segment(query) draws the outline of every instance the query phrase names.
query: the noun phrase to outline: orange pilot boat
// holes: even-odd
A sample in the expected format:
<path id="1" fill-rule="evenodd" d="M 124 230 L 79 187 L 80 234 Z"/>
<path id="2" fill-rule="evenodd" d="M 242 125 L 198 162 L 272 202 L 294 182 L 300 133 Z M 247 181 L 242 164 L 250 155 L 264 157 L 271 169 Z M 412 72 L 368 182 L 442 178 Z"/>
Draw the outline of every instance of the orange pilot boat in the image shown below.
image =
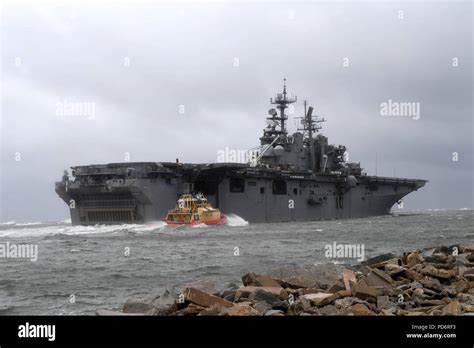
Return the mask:
<path id="1" fill-rule="evenodd" d="M 167 216 L 163 221 L 171 225 L 192 224 L 206 224 L 211 225 L 218 224 L 222 224 L 226 222 L 225 216 L 221 214 L 219 209 L 213 208 L 204 196 L 205 195 L 198 193 L 200 194 L 184 194 L 180 196 L 174 209 L 169 210 Z"/>

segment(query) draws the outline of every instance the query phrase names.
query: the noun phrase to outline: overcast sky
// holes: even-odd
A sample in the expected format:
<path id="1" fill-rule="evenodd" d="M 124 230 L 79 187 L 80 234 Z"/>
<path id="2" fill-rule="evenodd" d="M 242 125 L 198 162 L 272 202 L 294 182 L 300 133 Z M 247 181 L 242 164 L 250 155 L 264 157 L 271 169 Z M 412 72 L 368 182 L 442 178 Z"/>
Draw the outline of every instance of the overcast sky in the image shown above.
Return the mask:
<path id="1" fill-rule="evenodd" d="M 1 33 L 2 52 L 1 149 L 1 221 L 48 221 L 69 218 L 67 207 L 54 193 L 54 182 L 61 179 L 62 171 L 70 166 L 123 161 L 127 151 L 131 161 L 163 161 L 204 162 L 217 161 L 217 151 L 228 148 L 245 150 L 256 146 L 265 124 L 270 97 L 281 90 L 282 78 L 287 78 L 288 90 L 315 107 L 315 113 L 326 119 L 322 131 L 331 143 L 347 145 L 350 161 L 358 162 L 370 174 L 374 174 L 376 156 L 378 175 L 428 179 L 428 185 L 405 199 L 405 209 L 454 208 L 473 207 L 472 3 L 309 3 L 262 2 L 258 3 L 105 3 L 91 2 L 80 7 L 71 2 L 60 5 L 53 3 L 29 5 L 12 1 L 3 6 Z M 380 104 L 387 101 L 420 103 L 420 118 L 381 116 Z M 57 108 L 68 103 L 93 107 L 94 114 L 61 115 Z M 294 116 L 302 116 L 302 105 L 300 101 L 295 107 Z M 453 152 L 458 152 L 458 161 L 453 161 Z M 290 129 L 295 130 L 295 123 L 290 119 Z"/>

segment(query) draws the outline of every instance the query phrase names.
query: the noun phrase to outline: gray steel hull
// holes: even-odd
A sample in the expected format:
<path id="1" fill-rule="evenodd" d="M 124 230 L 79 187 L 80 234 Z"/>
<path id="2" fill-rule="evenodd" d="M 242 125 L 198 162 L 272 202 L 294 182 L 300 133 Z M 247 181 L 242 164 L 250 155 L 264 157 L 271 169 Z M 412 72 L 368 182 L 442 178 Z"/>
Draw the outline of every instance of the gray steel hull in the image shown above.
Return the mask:
<path id="1" fill-rule="evenodd" d="M 424 185 L 425 180 L 371 177 L 364 176 L 358 177 L 358 184 L 350 188 L 344 187 L 341 179 L 330 176 L 317 176 L 311 179 L 296 179 L 290 178 L 278 179 L 286 182 L 286 193 L 275 194 L 272 190 L 273 178 L 255 176 L 242 178 L 244 185 L 243 192 L 231 192 L 231 176 L 224 175 L 217 178 L 211 176 L 207 182 L 205 175 L 193 184 L 199 191 L 203 191 L 212 205 L 218 208 L 225 214 L 235 214 L 252 223 L 258 222 L 313 221 L 319 220 L 355 218 L 389 214 L 392 206 L 404 196 Z M 63 182 L 56 183 L 56 191 L 70 207 L 72 224 L 91 225 L 96 224 L 143 223 L 162 220 L 166 215 L 167 211 L 175 206 L 177 197 L 183 192 L 183 185 L 188 180 L 179 176 L 174 178 L 134 179 L 126 179 L 118 185 L 73 185 L 74 181 L 65 186 Z"/>

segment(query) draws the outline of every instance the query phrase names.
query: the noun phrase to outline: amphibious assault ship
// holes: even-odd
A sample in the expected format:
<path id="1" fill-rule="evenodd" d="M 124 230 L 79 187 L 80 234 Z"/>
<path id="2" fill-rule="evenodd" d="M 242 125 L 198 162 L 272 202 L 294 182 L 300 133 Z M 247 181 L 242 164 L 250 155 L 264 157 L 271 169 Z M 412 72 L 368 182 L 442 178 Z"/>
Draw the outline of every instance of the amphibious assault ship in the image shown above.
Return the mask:
<path id="1" fill-rule="evenodd" d="M 162 220 L 182 194 L 201 192 L 206 196 L 210 204 L 225 214 L 236 214 L 250 222 L 275 222 L 354 218 L 389 214 L 392 206 L 408 194 L 424 186 L 427 180 L 392 177 L 370 176 L 363 172 L 360 163 L 346 163 L 346 147 L 341 145 L 330 145 L 327 138 L 320 133 L 322 118 L 313 115 L 313 107 L 305 107 L 304 115 L 300 118 L 301 127 L 294 134 L 288 134 L 286 109 L 297 100 L 296 96 L 288 95 L 285 80 L 282 91 L 269 101 L 275 106 L 269 110 L 266 127 L 257 149 L 249 150 L 248 163 L 217 163 L 195 164 L 175 162 L 129 162 L 79 166 L 71 167 L 71 175 L 66 170 L 61 181 L 56 183 L 56 192 L 69 206 L 72 224 L 92 225 L 97 224 L 142 223 Z"/>

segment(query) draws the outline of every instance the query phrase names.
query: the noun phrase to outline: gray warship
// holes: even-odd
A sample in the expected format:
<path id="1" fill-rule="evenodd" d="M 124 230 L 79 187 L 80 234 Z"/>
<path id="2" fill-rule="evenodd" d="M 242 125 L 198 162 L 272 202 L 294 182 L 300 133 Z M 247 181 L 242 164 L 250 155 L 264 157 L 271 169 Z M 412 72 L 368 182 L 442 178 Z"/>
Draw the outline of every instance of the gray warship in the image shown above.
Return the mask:
<path id="1" fill-rule="evenodd" d="M 130 162 L 77 166 L 71 167 L 70 175 L 66 169 L 61 181 L 55 183 L 55 189 L 60 198 L 69 206 L 72 225 L 116 224 L 138 224 L 162 220 L 181 194 L 198 192 L 203 193 L 211 204 L 225 214 L 235 214 L 250 222 L 278 222 L 357 218 L 389 214 L 393 205 L 400 201 L 406 195 L 424 186 L 427 180 L 392 177 L 370 176 L 363 172 L 360 163 L 350 163 L 346 161 L 346 147 L 341 145 L 330 145 L 327 138 L 320 133 L 321 125 L 325 120 L 313 114 L 313 108 L 304 103 L 304 115 L 299 118 L 300 127 L 291 136 L 287 131 L 288 116 L 285 110 L 298 99 L 289 94 L 284 80 L 282 93 L 278 93 L 270 102 L 274 107 L 269 110 L 266 125 L 258 147 L 249 151 L 247 163 L 211 163 L 197 164 L 174 162 Z"/>

